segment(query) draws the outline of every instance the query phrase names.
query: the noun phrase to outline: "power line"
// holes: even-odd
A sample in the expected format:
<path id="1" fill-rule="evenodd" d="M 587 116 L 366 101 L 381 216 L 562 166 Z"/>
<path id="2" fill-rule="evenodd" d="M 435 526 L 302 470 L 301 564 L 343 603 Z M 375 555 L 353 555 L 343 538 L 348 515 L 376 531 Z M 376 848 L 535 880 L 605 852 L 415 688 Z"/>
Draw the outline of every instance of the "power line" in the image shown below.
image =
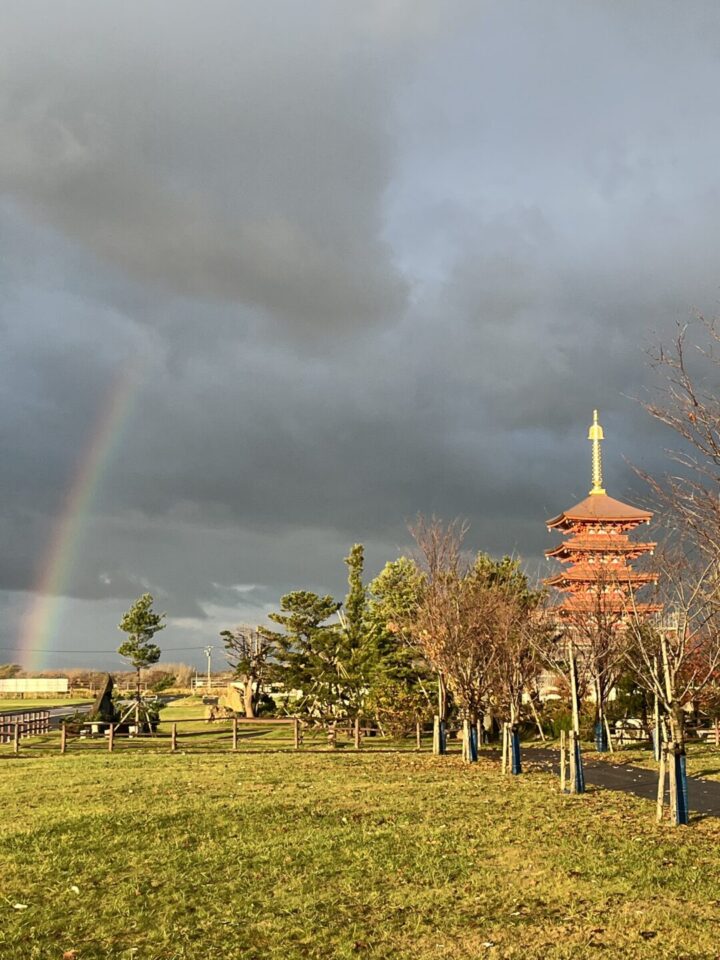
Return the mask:
<path id="1" fill-rule="evenodd" d="M 39 648 L 26 648 L 22 646 L 0 646 L 0 651 L 7 652 L 38 653 L 61 654 L 85 654 L 89 653 L 98 654 L 117 654 L 117 650 L 99 649 L 92 649 L 88 648 L 75 650 L 65 650 L 54 648 L 47 649 Z M 201 645 L 195 646 L 175 648 L 162 647 L 162 652 L 178 652 L 200 650 L 205 648 Z"/>

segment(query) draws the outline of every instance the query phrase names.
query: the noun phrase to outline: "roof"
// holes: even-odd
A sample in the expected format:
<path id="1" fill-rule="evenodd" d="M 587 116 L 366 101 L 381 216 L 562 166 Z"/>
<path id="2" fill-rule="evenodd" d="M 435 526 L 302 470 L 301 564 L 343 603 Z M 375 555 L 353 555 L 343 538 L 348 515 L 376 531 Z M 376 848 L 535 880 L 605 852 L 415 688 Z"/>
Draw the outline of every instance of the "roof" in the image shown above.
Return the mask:
<path id="1" fill-rule="evenodd" d="M 588 496 L 579 503 L 547 522 L 548 528 L 569 526 L 578 521 L 612 521 L 636 523 L 649 522 L 652 517 L 652 512 L 639 509 L 610 497 L 606 494 L 595 493 Z"/>
<path id="2" fill-rule="evenodd" d="M 632 541 L 624 535 L 617 537 L 606 537 L 599 534 L 594 536 L 578 536 L 562 541 L 555 547 L 545 550 L 545 556 L 557 558 L 588 555 L 600 553 L 617 554 L 626 554 L 638 557 L 645 553 L 652 553 L 657 546 L 657 542 L 648 542 Z"/>

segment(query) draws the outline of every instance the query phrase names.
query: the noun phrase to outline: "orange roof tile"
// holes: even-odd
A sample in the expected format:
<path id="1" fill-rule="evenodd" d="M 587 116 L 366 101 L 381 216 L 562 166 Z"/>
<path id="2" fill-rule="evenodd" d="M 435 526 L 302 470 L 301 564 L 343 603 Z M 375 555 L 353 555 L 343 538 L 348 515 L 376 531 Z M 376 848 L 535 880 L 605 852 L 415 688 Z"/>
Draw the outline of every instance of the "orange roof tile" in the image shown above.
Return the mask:
<path id="1" fill-rule="evenodd" d="M 605 494 L 592 494 L 573 507 L 547 522 L 547 526 L 551 528 L 571 525 L 574 521 L 594 521 L 647 522 L 653 517 L 650 511 L 642 510 L 617 500 Z"/>

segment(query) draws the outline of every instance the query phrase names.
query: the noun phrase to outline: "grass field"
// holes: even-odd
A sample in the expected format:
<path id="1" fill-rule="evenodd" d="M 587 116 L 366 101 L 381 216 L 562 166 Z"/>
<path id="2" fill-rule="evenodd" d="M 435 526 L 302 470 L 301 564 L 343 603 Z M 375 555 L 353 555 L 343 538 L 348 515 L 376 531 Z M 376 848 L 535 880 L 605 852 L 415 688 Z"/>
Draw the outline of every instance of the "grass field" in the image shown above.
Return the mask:
<path id="1" fill-rule="evenodd" d="M 489 760 L 469 767 L 454 757 L 382 753 L 334 753 L 174 754 L 130 750 L 112 755 L 93 751 L 65 755 L 0 756 L 0 794 L 4 814 L 0 831 L 0 956 L 5 960 L 47 960 L 75 950 L 79 960 L 241 960 L 313 958 L 563 958 L 592 956 L 642 958 L 718 957 L 718 873 L 720 869 L 720 822 L 704 819 L 683 830 L 654 825 L 651 804 L 630 797 L 591 791 L 583 797 L 560 797 L 555 781 L 541 772 L 504 780 Z"/>
<path id="2" fill-rule="evenodd" d="M 0 713 L 17 710 L 36 709 L 49 709 L 55 707 L 70 707 L 93 702 L 87 698 L 59 698 L 48 697 L 50 698 L 24 699 L 9 699 L 0 698 Z"/>

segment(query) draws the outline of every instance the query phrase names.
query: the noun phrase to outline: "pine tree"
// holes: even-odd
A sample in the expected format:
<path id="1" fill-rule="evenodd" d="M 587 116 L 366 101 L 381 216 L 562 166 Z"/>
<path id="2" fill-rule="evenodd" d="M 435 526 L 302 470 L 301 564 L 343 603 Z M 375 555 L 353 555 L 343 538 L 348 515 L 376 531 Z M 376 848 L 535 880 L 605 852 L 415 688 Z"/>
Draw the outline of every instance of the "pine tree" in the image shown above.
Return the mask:
<path id="1" fill-rule="evenodd" d="M 137 698 L 140 699 L 140 674 L 141 670 L 157 662 L 162 654 L 160 648 L 152 642 L 154 635 L 166 626 L 163 622 L 165 614 L 156 614 L 152 608 L 154 600 L 151 594 L 143 594 L 125 614 L 118 628 L 128 634 L 128 638 L 118 649 L 118 654 L 132 664 L 137 674 Z"/>

